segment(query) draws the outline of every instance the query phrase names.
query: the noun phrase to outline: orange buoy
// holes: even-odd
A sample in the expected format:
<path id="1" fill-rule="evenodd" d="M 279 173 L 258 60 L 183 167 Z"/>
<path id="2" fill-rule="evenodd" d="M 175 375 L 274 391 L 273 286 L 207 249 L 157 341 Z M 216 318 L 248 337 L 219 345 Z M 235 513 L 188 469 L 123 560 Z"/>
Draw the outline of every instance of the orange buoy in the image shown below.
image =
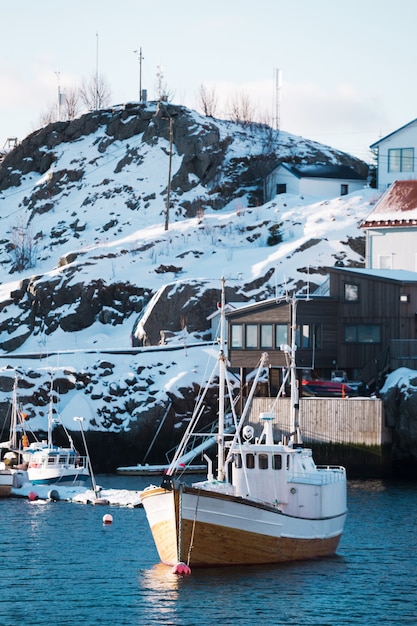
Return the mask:
<path id="1" fill-rule="evenodd" d="M 36 492 L 30 491 L 28 495 L 28 499 L 31 501 L 34 501 L 38 499 L 38 494 Z"/>

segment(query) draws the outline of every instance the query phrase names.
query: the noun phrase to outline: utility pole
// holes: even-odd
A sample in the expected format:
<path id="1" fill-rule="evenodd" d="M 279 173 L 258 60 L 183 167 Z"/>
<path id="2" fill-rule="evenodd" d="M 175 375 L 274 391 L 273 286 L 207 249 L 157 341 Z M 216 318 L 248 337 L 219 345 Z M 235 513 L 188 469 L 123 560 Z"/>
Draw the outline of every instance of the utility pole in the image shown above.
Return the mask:
<path id="1" fill-rule="evenodd" d="M 168 232 L 169 222 L 170 196 L 171 184 L 172 155 L 173 139 L 173 122 L 171 116 L 169 119 L 169 140 L 170 144 L 169 149 L 169 157 L 168 178 L 167 193 L 166 202 L 165 221 L 165 225 L 164 230 Z"/>
<path id="2" fill-rule="evenodd" d="M 96 111 L 99 107 L 99 35 L 97 31 L 96 34 L 96 77 L 95 84 L 96 82 L 95 88 L 96 86 L 95 93 L 95 109 Z"/>
<path id="3" fill-rule="evenodd" d="M 274 87 L 275 87 L 274 91 L 275 113 L 275 129 L 279 131 L 281 125 L 280 121 L 281 107 L 281 95 L 282 75 L 282 71 L 279 69 L 275 69 L 274 74 Z"/>
<path id="4" fill-rule="evenodd" d="M 134 50 L 134 53 L 138 56 L 139 64 L 139 102 L 141 102 L 143 98 L 142 97 L 142 61 L 144 58 L 142 55 L 142 47 L 140 47 L 139 50 Z"/>
<path id="5" fill-rule="evenodd" d="M 57 78 L 58 84 L 58 96 L 57 115 L 57 120 L 60 121 L 61 119 L 61 100 L 60 81 L 60 72 L 58 69 L 55 73 Z"/>

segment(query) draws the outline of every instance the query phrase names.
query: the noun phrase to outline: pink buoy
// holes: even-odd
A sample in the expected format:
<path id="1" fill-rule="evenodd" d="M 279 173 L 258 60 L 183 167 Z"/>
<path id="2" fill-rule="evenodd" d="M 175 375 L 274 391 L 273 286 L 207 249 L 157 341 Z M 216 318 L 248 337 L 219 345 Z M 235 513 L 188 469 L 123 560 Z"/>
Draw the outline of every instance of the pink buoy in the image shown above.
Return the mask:
<path id="1" fill-rule="evenodd" d="M 28 499 L 31 501 L 34 501 L 38 499 L 38 494 L 36 492 L 30 491 L 28 495 Z"/>
<path id="2" fill-rule="evenodd" d="M 191 574 L 191 570 L 189 566 L 183 562 L 179 562 L 179 563 L 175 565 L 173 569 L 173 573 L 174 573 L 181 576 L 186 576 Z"/>
<path id="3" fill-rule="evenodd" d="M 103 525 L 111 525 L 113 521 L 113 519 L 112 515 L 108 514 L 105 514 L 103 517 Z"/>

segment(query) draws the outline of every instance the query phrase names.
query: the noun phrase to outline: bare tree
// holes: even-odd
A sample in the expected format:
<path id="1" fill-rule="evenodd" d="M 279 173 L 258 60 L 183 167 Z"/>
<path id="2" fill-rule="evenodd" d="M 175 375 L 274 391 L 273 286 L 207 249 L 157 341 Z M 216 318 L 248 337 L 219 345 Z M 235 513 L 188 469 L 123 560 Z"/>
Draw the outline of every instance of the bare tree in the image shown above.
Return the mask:
<path id="1" fill-rule="evenodd" d="M 210 89 L 201 84 L 200 87 L 198 97 L 197 107 L 200 108 L 207 117 L 215 117 L 216 113 L 217 105 L 217 96 L 215 86 Z"/>
<path id="2" fill-rule="evenodd" d="M 19 216 L 12 230 L 11 244 L 9 252 L 14 263 L 13 269 L 16 271 L 21 271 L 33 267 L 36 262 L 36 256 L 37 252 L 31 230 L 27 223 L 24 222 L 23 218 Z"/>
<path id="3" fill-rule="evenodd" d="M 245 92 L 241 91 L 232 95 L 228 103 L 228 112 L 230 119 L 238 123 L 247 124 L 254 122 L 255 116 L 255 108 L 249 96 Z"/>
<path id="4" fill-rule="evenodd" d="M 64 117 L 70 120 L 74 119 L 80 111 L 80 88 L 70 88 L 65 91 Z"/>
<path id="5" fill-rule="evenodd" d="M 110 101 L 111 93 L 109 85 L 103 76 L 92 75 L 88 81 L 84 80 L 79 91 L 80 98 L 84 105 L 90 110 L 95 110 L 107 107 Z"/>
<path id="6" fill-rule="evenodd" d="M 51 123 L 56 122 L 57 118 L 57 108 L 55 104 L 51 104 L 49 108 L 41 113 L 39 118 L 40 126 L 41 127 L 45 126 Z"/>

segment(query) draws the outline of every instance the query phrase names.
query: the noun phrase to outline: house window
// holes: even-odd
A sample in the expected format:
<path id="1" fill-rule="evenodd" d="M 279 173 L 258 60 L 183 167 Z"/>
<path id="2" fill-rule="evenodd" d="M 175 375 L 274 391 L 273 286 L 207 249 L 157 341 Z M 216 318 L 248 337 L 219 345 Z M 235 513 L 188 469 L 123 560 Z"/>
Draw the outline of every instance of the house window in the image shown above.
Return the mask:
<path id="1" fill-rule="evenodd" d="M 379 255 L 378 259 L 379 261 L 379 269 L 392 269 L 392 254 L 386 254 L 384 255 Z"/>
<path id="2" fill-rule="evenodd" d="M 414 148 L 398 148 L 388 150 L 388 172 L 414 172 Z"/>
<path id="3" fill-rule="evenodd" d="M 276 185 L 276 194 L 281 194 L 286 193 L 287 189 L 287 185 L 285 183 L 281 183 Z"/>
<path id="4" fill-rule="evenodd" d="M 353 325 L 347 324 L 349 325 L 345 325 L 344 332 L 345 343 L 380 343 L 381 339 L 381 329 L 380 325 L 374 324 L 363 324 Z"/>
<path id="5" fill-rule="evenodd" d="M 273 328 L 272 324 L 261 324 L 260 330 L 261 332 L 260 336 L 261 342 L 261 348 L 272 348 L 273 346 Z"/>
<path id="6" fill-rule="evenodd" d="M 407 294 L 400 294 L 400 302 L 402 302 L 406 303 L 410 302 L 410 296 Z"/>
<path id="7" fill-rule="evenodd" d="M 257 348 L 258 346 L 258 326 L 255 324 L 248 324 L 246 325 L 245 334 L 246 334 L 245 341 L 246 348 Z"/>
<path id="8" fill-rule="evenodd" d="M 231 327 L 231 347 L 234 348 L 243 348 L 243 328 L 241 324 L 232 324 Z"/>
<path id="9" fill-rule="evenodd" d="M 359 299 L 359 286 L 355 284 L 353 284 L 345 283 L 344 288 L 344 297 L 345 301 L 350 302 L 357 302 Z"/>
<path id="10" fill-rule="evenodd" d="M 302 325 L 298 325 L 296 331 L 296 343 L 297 347 L 301 349 L 321 348 L 321 326 L 313 324 L 304 324 Z"/>
<path id="11" fill-rule="evenodd" d="M 341 184 L 341 192 L 340 194 L 341 196 L 349 194 L 348 193 L 348 184 Z"/>
<path id="12" fill-rule="evenodd" d="M 275 344 L 278 348 L 282 345 L 288 344 L 288 328 L 287 324 L 276 324 L 275 331 Z"/>

